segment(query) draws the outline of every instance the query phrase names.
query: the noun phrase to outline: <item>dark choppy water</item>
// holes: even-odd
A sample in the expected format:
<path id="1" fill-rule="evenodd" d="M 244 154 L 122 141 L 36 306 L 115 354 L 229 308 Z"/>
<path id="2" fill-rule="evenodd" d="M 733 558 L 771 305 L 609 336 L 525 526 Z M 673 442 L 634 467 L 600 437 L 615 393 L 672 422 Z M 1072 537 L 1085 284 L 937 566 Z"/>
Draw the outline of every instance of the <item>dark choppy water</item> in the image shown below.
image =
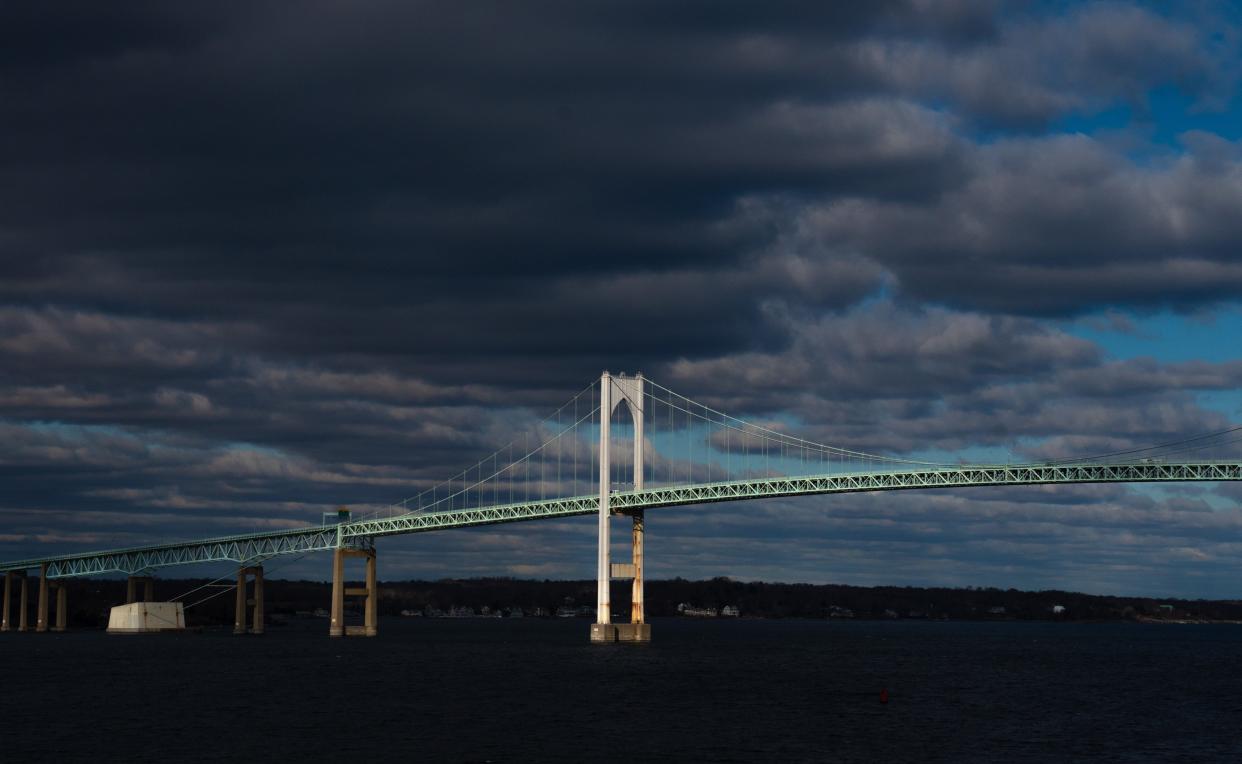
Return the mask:
<path id="1" fill-rule="evenodd" d="M 0 760 L 279 760 L 296 756 L 312 762 L 357 755 L 382 760 L 457 761 L 867 761 L 1242 761 L 1242 626 L 1168 626 L 1113 624 L 731 621 L 656 621 L 652 645 L 589 645 L 586 620 L 384 620 L 376 639 L 329 640 L 324 620 L 297 621 L 261 637 L 236 638 L 224 631 L 176 636 L 110 636 L 100 633 L 0 634 Z M 882 687 L 891 695 L 888 705 L 878 703 Z"/>

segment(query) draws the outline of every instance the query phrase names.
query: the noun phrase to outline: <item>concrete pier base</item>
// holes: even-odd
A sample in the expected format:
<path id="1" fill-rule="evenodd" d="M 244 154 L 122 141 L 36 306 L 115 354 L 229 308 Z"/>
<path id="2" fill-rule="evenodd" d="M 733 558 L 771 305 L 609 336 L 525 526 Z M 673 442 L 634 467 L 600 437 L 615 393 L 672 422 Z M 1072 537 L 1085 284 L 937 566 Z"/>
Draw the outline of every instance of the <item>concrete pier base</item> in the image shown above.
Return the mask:
<path id="1" fill-rule="evenodd" d="M 649 642 L 651 638 L 651 625 L 646 623 L 632 624 L 627 623 L 613 624 L 605 624 L 595 623 L 591 625 L 590 642 L 595 643 L 632 642 Z"/>
<path id="2" fill-rule="evenodd" d="M 185 627 L 183 603 L 179 602 L 140 602 L 112 607 L 110 613 L 107 634 L 129 634 L 184 631 Z"/>
<path id="3" fill-rule="evenodd" d="M 651 625 L 647 623 L 640 623 L 636 624 L 614 624 L 613 626 L 617 634 L 617 641 L 624 642 L 649 642 L 651 638 Z"/>
<path id="4" fill-rule="evenodd" d="M 378 605 L 375 549 L 360 549 L 338 548 L 334 551 L 333 566 L 333 579 L 330 626 L 329 637 L 354 636 L 377 636 L 377 613 Z M 345 587 L 344 560 L 349 557 L 364 558 L 366 563 L 364 587 Z M 345 626 L 344 601 L 346 596 L 358 596 L 365 597 L 364 610 L 364 623 L 360 626 L 355 625 Z"/>

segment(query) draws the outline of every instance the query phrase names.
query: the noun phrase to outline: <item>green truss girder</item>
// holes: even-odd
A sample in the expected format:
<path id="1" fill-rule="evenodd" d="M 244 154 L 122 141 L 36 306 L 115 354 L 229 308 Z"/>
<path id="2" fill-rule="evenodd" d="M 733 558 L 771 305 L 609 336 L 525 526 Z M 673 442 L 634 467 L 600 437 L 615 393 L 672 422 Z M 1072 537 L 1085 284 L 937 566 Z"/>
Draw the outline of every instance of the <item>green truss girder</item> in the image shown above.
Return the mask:
<path id="1" fill-rule="evenodd" d="M 234 536 L 188 542 L 17 561 L 0 564 L 0 571 L 32 569 L 46 562 L 50 579 L 118 572 L 131 574 L 168 566 L 217 561 L 252 562 L 277 556 L 368 544 L 375 537 L 549 518 L 590 514 L 599 510 L 598 495 L 590 495 L 430 513 L 416 512 L 303 529 Z M 1242 463 L 1191 463 L 1064 464 L 1009 466 L 971 466 L 797 477 L 777 477 L 615 492 L 610 497 L 610 507 L 619 514 L 631 510 L 754 499 L 837 493 L 980 486 L 1133 482 L 1242 481 Z"/>
<path id="2" fill-rule="evenodd" d="M 36 568 L 47 562 L 49 579 L 112 573 L 136 574 L 163 567 L 199 563 L 228 561 L 242 563 L 252 563 L 275 556 L 333 549 L 340 543 L 338 525 L 286 531 L 242 535 L 195 541 L 24 560 L 0 564 L 0 572 Z"/>
<path id="3" fill-rule="evenodd" d="M 640 491 L 613 492 L 610 497 L 610 508 L 620 511 L 764 498 L 889 490 L 985 486 L 1121 482 L 1229 481 L 1242 480 L 1242 463 L 1199 463 L 1193 464 L 1054 465 L 1046 466 L 989 466 L 796 477 L 770 478 L 657 488 Z M 598 497 L 594 495 L 425 514 L 412 513 L 342 525 L 342 537 L 374 537 L 545 518 L 589 514 L 598 511 Z"/>

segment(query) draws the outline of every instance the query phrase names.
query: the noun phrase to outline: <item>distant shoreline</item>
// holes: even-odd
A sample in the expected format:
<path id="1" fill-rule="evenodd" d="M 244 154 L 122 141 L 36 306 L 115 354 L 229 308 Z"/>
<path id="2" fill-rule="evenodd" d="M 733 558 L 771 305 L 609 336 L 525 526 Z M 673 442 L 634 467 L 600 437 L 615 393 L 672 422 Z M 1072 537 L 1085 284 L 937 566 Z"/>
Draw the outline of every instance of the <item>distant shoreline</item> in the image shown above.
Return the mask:
<path id="1" fill-rule="evenodd" d="M 646 617 L 878 620 L 1033 621 L 1242 624 L 1242 601 L 1112 596 L 1055 590 L 1033 591 L 979 587 L 931 587 L 859 586 L 745 582 L 718 578 L 694 581 L 682 579 L 648 580 L 645 585 Z M 594 617 L 596 583 L 592 580 L 540 580 L 505 578 L 380 581 L 379 613 L 384 616 L 535 617 Z M 68 579 L 70 622 L 89 627 L 104 621 L 111 606 L 125 602 L 125 579 Z M 273 617 L 307 615 L 328 608 L 330 585 L 326 582 L 269 578 L 266 583 L 266 612 Z M 194 604 L 186 616 L 191 623 L 232 623 L 234 598 L 227 586 L 210 600 Z M 212 581 L 211 579 L 157 579 L 156 600 L 183 599 L 188 605 L 204 595 L 188 593 Z M 611 596 L 617 620 L 629 620 L 630 583 L 615 582 Z M 215 580 L 228 585 L 230 577 Z"/>

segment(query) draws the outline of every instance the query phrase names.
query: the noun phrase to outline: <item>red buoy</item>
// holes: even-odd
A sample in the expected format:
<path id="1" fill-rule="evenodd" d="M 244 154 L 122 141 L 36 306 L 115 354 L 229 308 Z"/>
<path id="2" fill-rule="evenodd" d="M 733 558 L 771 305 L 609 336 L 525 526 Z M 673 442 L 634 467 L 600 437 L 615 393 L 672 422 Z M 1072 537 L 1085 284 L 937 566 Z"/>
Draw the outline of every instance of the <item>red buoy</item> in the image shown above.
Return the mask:
<path id="1" fill-rule="evenodd" d="M 880 695 L 880 703 L 885 704 L 889 701 L 889 696 L 888 692 L 886 688 L 882 688 Z"/>

